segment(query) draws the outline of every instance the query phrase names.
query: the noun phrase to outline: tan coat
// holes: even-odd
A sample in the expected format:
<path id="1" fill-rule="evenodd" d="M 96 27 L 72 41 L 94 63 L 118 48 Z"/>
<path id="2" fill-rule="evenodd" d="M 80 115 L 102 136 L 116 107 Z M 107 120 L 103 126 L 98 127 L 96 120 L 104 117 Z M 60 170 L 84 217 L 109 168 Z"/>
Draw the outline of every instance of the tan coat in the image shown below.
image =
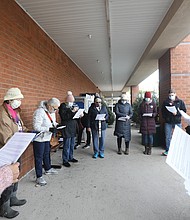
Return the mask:
<path id="1" fill-rule="evenodd" d="M 12 117 L 9 113 L 6 107 L 6 105 L 2 104 L 4 105 L 0 106 L 0 148 L 6 144 L 10 137 L 11 138 L 14 134 L 16 132 L 18 132 L 18 126 L 14 121 Z M 17 113 L 19 118 L 22 126 L 23 127 L 23 131 L 25 131 L 27 130 L 22 121 L 20 118 L 20 115 L 18 111 Z"/>

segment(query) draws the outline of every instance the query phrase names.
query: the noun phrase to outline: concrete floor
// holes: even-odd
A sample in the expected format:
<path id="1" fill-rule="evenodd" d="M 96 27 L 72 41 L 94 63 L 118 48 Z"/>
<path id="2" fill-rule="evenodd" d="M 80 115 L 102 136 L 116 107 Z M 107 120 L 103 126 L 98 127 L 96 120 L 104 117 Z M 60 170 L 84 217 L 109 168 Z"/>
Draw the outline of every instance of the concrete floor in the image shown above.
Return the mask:
<path id="1" fill-rule="evenodd" d="M 140 145 L 141 137 L 136 128 L 132 128 L 132 141 L 130 145 L 130 155 L 117 155 L 116 150 L 116 138 L 113 134 L 113 127 L 107 129 L 105 159 L 92 159 L 92 149 L 85 149 L 80 148 L 74 151 L 75 158 L 79 159 L 79 163 L 73 165 L 69 168 L 62 167 L 59 171 L 59 175 L 49 176 L 44 176 L 48 183 L 47 186 L 35 186 L 35 176 L 34 171 L 31 172 L 20 181 L 18 197 L 27 199 L 27 204 L 22 207 L 13 207 L 21 213 L 15 219 L 23 220 L 82 220 L 176 220 L 190 220 L 190 196 L 187 195 L 184 186 L 184 180 L 173 170 L 165 163 L 166 157 L 161 156 L 162 149 L 154 146 L 152 156 L 143 155 L 143 146 Z M 53 164 L 61 164 L 61 149 L 52 154 L 52 158 Z"/>

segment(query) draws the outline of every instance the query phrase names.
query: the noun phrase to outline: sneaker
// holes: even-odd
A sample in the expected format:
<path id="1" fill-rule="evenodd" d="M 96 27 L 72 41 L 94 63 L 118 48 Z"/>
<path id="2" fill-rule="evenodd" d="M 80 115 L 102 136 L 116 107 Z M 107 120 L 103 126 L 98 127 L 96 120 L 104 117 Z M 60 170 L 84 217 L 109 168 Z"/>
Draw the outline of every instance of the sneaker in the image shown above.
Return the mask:
<path id="1" fill-rule="evenodd" d="M 36 179 L 36 183 L 42 186 L 46 185 L 47 183 L 44 179 L 43 177 L 40 177 Z"/>
<path id="2" fill-rule="evenodd" d="M 104 153 L 99 153 L 99 157 L 102 158 L 104 158 Z"/>
<path id="3" fill-rule="evenodd" d="M 74 146 L 74 149 L 77 149 L 81 146 L 79 145 L 78 144 Z"/>
<path id="4" fill-rule="evenodd" d="M 98 153 L 94 153 L 93 157 L 95 160 L 98 156 Z"/>
<path id="5" fill-rule="evenodd" d="M 45 171 L 45 174 L 48 175 L 53 175 L 58 174 L 58 171 L 53 168 L 48 169 L 50 170 Z"/>
<path id="6" fill-rule="evenodd" d="M 74 158 L 70 160 L 68 161 L 70 162 L 77 163 L 78 161 L 78 160 Z"/>
<path id="7" fill-rule="evenodd" d="M 90 145 L 85 145 L 81 148 L 86 149 L 90 148 Z"/>
<path id="8" fill-rule="evenodd" d="M 69 162 L 63 162 L 63 166 L 68 167 L 70 167 L 71 166 Z"/>
<path id="9" fill-rule="evenodd" d="M 162 153 L 163 156 L 167 156 L 168 155 L 168 151 L 166 151 Z"/>

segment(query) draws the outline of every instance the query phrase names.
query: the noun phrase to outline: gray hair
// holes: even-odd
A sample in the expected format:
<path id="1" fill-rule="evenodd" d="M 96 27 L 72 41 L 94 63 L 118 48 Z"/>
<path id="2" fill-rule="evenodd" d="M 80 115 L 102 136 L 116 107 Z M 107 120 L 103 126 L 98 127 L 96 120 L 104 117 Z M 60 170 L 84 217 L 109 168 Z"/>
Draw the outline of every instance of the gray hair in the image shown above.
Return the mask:
<path id="1" fill-rule="evenodd" d="M 53 106 L 55 105 L 60 106 L 60 101 L 56 98 L 52 98 L 48 100 L 47 103 L 48 105 Z"/>

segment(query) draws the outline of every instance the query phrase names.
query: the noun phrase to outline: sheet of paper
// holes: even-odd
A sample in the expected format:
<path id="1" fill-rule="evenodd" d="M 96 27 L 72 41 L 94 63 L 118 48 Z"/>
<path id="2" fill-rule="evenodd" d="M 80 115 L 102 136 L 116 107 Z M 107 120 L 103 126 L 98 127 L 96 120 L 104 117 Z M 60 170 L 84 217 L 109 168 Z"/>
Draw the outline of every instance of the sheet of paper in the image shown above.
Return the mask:
<path id="1" fill-rule="evenodd" d="M 177 113 L 177 110 L 175 106 L 165 106 L 168 111 L 175 114 Z"/>
<path id="2" fill-rule="evenodd" d="M 79 109 L 76 113 L 73 118 L 74 119 L 80 118 L 80 115 L 83 114 L 84 110 L 85 109 Z"/>
<path id="3" fill-rule="evenodd" d="M 128 117 L 119 117 L 118 120 L 121 121 L 127 121 L 128 119 Z"/>
<path id="4" fill-rule="evenodd" d="M 152 113 L 144 113 L 142 116 L 152 117 Z"/>
<path id="5" fill-rule="evenodd" d="M 104 121 L 105 121 L 105 118 L 106 114 L 97 114 L 96 118 L 95 119 L 95 120 Z"/>
<path id="6" fill-rule="evenodd" d="M 67 126 L 61 126 L 57 127 L 57 131 L 58 130 L 65 128 Z"/>
<path id="7" fill-rule="evenodd" d="M 0 167 L 4 165 L 9 165 L 16 162 L 26 149 L 27 147 L 33 139 L 36 134 L 34 133 L 30 133 L 16 132 L 9 140 L 0 150 Z"/>
<path id="8" fill-rule="evenodd" d="M 178 109 L 180 113 L 184 119 L 187 124 L 190 125 L 190 116 L 182 110 Z"/>
<path id="9" fill-rule="evenodd" d="M 189 196 L 190 194 L 190 184 L 186 184 L 190 182 L 190 137 L 186 132 L 177 126 L 175 126 L 170 145 L 170 147 L 166 161 L 166 163 L 170 166 L 180 175 L 185 179 L 185 187 L 188 191 Z"/>

